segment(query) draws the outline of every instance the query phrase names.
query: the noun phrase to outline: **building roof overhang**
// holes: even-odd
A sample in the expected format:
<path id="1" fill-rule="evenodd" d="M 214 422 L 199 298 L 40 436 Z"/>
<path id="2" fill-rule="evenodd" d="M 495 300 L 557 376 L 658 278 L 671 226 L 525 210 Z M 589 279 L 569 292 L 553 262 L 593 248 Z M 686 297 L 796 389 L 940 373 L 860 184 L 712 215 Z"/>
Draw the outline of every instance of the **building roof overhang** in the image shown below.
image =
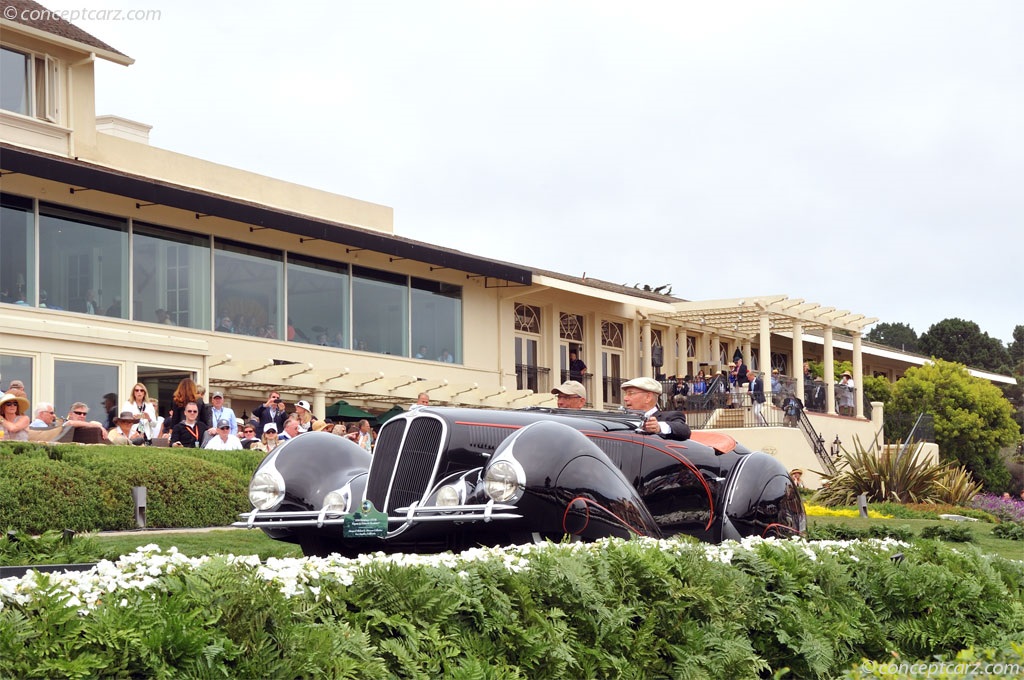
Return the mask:
<path id="1" fill-rule="evenodd" d="M 117 196 L 128 197 L 139 202 L 162 205 L 206 216 L 214 216 L 252 226 L 268 228 L 293 234 L 309 239 L 319 239 L 348 246 L 354 249 L 364 249 L 445 268 L 466 272 L 470 276 L 484 278 L 487 287 L 526 286 L 532 284 L 532 269 L 471 255 L 455 250 L 354 226 L 314 218 L 288 211 L 125 172 L 75 159 L 61 157 L 5 143 L 0 143 L 0 167 L 4 172 L 21 173 L 69 185 L 74 188 L 95 190 Z"/>
<path id="2" fill-rule="evenodd" d="M 769 295 L 740 298 L 700 301 L 683 301 L 672 304 L 672 311 L 656 311 L 651 314 L 652 319 L 685 324 L 690 327 L 705 327 L 710 332 L 725 330 L 741 336 L 754 337 L 760 333 L 762 317 L 767 317 L 770 332 L 776 333 L 791 332 L 798 323 L 804 332 L 829 328 L 860 334 L 864 328 L 876 322 L 878 318 L 868 318 L 863 315 L 807 302 L 801 299 L 792 299 L 784 295 Z"/>
<path id="3" fill-rule="evenodd" d="M 0 27 L 3 31 L 19 33 L 67 48 L 85 55 L 92 55 L 120 65 L 128 66 L 134 63 L 134 59 L 124 54 L 63 18 L 65 16 L 73 16 L 83 10 L 50 10 L 32 0 L 8 0 L 5 4 L 5 13 L 0 19 Z"/>

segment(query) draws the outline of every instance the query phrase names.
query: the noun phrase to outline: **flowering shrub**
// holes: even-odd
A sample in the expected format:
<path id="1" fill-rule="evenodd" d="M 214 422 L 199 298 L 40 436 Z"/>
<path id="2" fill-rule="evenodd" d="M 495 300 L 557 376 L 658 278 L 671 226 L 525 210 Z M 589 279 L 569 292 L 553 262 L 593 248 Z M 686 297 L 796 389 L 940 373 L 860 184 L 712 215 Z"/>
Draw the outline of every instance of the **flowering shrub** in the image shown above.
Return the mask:
<path id="1" fill-rule="evenodd" d="M 1010 498 L 1006 499 L 994 494 L 979 494 L 972 500 L 971 507 L 977 509 L 982 510 L 996 517 L 1002 521 L 1024 522 L 1024 500 Z"/>
<path id="2" fill-rule="evenodd" d="M 460 554 L 268 559 L 228 556 L 192 558 L 151 545 L 86 572 L 29 575 L 0 581 L 0 677 L 321 677 L 344 678 L 411 677 L 759 677 L 790 669 L 793 678 L 835 677 L 861 660 L 957 654 L 965 641 L 991 646 L 1024 636 L 1024 563 L 986 556 L 968 546 L 957 551 L 937 543 L 914 545 L 890 539 L 818 542 L 751 538 L 715 546 L 686 540 L 621 540 L 469 550 Z"/>

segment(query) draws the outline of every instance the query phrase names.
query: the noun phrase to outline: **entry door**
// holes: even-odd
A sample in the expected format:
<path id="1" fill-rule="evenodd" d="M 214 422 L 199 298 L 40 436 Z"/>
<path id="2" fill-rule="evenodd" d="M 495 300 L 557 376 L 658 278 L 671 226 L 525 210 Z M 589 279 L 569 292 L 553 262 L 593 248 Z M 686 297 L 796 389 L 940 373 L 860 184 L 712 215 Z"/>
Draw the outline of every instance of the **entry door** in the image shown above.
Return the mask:
<path id="1" fill-rule="evenodd" d="M 515 348 L 517 383 L 517 389 L 529 389 L 538 394 L 538 341 L 532 338 L 516 335 L 515 340 Z"/>
<path id="2" fill-rule="evenodd" d="M 621 373 L 622 357 L 621 353 L 606 350 L 602 352 L 602 366 L 604 379 L 603 388 L 603 401 L 607 404 L 621 404 L 621 385 L 623 381 L 621 377 Z"/>

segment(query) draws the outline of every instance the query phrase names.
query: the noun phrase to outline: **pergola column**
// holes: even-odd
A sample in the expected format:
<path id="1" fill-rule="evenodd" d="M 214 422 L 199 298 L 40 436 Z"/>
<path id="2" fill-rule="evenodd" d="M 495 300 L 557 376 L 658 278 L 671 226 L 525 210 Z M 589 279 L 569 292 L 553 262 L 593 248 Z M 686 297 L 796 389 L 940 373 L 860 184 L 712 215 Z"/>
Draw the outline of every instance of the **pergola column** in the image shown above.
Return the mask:
<path id="1" fill-rule="evenodd" d="M 646 377 L 653 377 L 653 368 L 651 362 L 651 343 L 652 339 L 651 324 L 649 320 L 645 318 L 641 322 L 641 358 L 640 375 Z"/>
<path id="2" fill-rule="evenodd" d="M 674 328 L 676 355 L 675 369 L 674 373 L 677 377 L 686 375 L 687 371 L 687 333 L 685 328 L 679 327 Z"/>
<path id="3" fill-rule="evenodd" d="M 604 408 L 603 396 L 604 370 L 602 359 L 602 343 L 603 337 L 602 320 L 596 313 L 588 316 L 587 321 L 588 325 L 585 334 L 587 354 L 585 361 L 588 366 L 587 371 L 590 377 L 589 385 L 587 385 L 588 395 L 588 402 L 596 409 L 600 410 Z"/>
<path id="4" fill-rule="evenodd" d="M 326 411 L 326 392 L 322 390 L 313 391 L 311 402 L 312 412 L 315 416 L 322 418 Z"/>
<path id="5" fill-rule="evenodd" d="M 801 400 L 804 398 L 806 386 L 804 383 L 804 375 L 802 370 L 804 359 L 802 332 L 802 323 L 794 320 L 792 328 L 792 340 L 793 366 L 791 370 L 792 375 L 796 380 L 796 394 Z"/>
<path id="6" fill-rule="evenodd" d="M 852 335 L 852 353 L 853 373 L 855 377 L 855 413 L 858 418 L 864 417 L 864 385 L 863 364 L 861 335 L 859 332 Z"/>
<path id="7" fill-rule="evenodd" d="M 824 379 L 826 386 L 826 413 L 832 414 L 836 413 L 835 394 L 835 389 L 833 335 L 833 328 L 829 325 L 824 328 L 823 333 L 823 353 Z"/>
<path id="8" fill-rule="evenodd" d="M 770 316 L 766 311 L 760 314 L 759 323 L 759 368 L 763 375 L 771 376 L 771 339 Z M 770 382 L 768 388 L 770 391 Z"/>

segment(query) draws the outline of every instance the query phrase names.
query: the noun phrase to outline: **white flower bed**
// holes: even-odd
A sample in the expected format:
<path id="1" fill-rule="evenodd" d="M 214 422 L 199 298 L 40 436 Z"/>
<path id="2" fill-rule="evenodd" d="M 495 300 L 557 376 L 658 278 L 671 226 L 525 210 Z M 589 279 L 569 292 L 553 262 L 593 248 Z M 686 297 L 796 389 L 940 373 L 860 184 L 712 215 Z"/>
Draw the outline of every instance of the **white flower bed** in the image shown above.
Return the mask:
<path id="1" fill-rule="evenodd" d="M 257 556 L 226 556 L 229 561 L 255 570 L 256 576 L 279 586 L 282 593 L 289 597 L 311 594 L 319 597 L 321 581 L 329 581 L 352 584 L 357 573 L 368 565 L 425 566 L 445 567 L 462 576 L 468 575 L 463 567 L 472 562 L 498 560 L 510 571 L 517 572 L 530 568 L 530 554 L 545 550 L 600 551 L 611 542 L 620 539 L 606 539 L 591 543 L 526 545 L 501 548 L 476 548 L 457 554 L 447 553 L 432 555 L 375 553 L 352 559 L 335 556 L 326 558 L 269 558 L 263 565 Z M 162 588 L 160 578 L 166 574 L 199 569 L 211 558 L 206 556 L 191 558 L 180 553 L 173 546 L 165 553 L 156 544 L 149 544 L 113 562 L 105 560 L 89 571 L 53 573 L 28 572 L 25 576 L 0 579 L 0 610 L 8 603 L 31 604 L 35 593 L 42 591 L 54 594 L 68 607 L 74 607 L 85 613 L 100 603 L 125 591 Z M 729 564 L 737 551 L 752 551 L 763 545 L 796 547 L 812 560 L 825 553 L 858 561 L 855 551 L 867 549 L 884 553 L 910 545 L 891 539 L 871 539 L 860 541 L 810 541 L 800 538 L 782 539 L 749 537 L 739 541 L 726 541 L 719 545 L 701 544 L 671 540 L 636 539 L 666 552 L 686 554 L 701 550 L 708 560 Z M 127 599 L 121 598 L 120 605 L 127 606 Z"/>

